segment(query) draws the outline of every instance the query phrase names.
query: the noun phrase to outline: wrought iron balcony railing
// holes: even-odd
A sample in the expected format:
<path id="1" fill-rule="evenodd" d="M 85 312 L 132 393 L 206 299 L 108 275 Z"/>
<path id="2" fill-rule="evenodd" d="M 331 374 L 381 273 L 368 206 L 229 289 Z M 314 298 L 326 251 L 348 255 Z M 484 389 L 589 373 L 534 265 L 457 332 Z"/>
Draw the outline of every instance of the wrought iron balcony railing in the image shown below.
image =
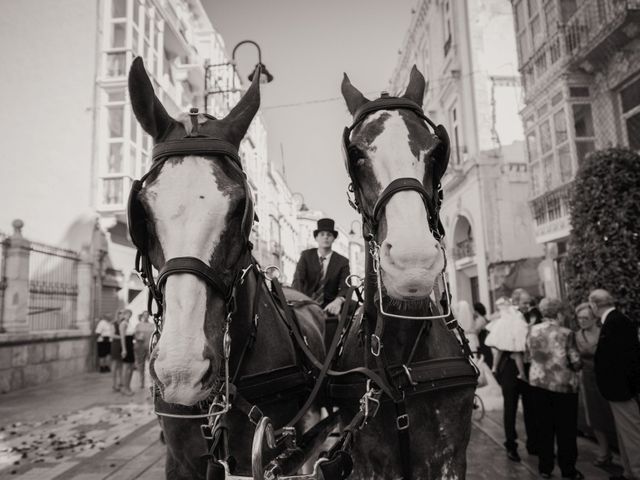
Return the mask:
<path id="1" fill-rule="evenodd" d="M 472 238 L 469 238 L 457 243 L 453 250 L 453 256 L 456 261 L 461 259 L 475 256 L 475 247 L 474 242 Z"/>
<path id="2" fill-rule="evenodd" d="M 620 29 L 629 23 L 640 18 L 640 0 L 588 0 L 583 2 L 567 22 L 563 29 L 566 40 L 567 53 L 573 56 L 575 60 L 582 61 L 594 53 L 596 57 L 609 56 L 611 48 L 605 48 L 598 54 L 599 47 L 609 44 L 605 41 L 609 39 L 615 40 L 610 46 L 615 49 L 616 39 L 611 38 L 618 34 Z"/>

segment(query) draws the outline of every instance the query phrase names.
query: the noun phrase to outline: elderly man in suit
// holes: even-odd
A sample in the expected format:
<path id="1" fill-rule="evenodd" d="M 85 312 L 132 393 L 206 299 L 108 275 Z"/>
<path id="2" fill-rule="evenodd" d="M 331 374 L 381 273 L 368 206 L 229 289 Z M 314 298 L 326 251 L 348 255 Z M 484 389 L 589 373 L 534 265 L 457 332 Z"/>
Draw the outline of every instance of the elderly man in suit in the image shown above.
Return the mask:
<path id="1" fill-rule="evenodd" d="M 334 220 L 327 218 L 318 220 L 316 229 L 313 233 L 319 247 L 303 251 L 297 265 L 292 286 L 308 296 L 318 303 L 328 315 L 335 316 L 339 314 L 343 303 L 346 301 L 346 295 L 348 288 L 345 282 L 350 273 L 348 259 L 332 250 L 332 245 L 338 235 L 335 226 Z"/>
<path id="2" fill-rule="evenodd" d="M 613 479 L 631 479 L 640 480 L 640 343 L 637 329 L 630 319 L 615 308 L 614 299 L 606 290 L 598 289 L 592 291 L 589 296 L 589 303 L 593 311 L 602 321 L 602 327 L 594 358 L 594 367 L 597 385 L 603 397 L 609 401 L 614 418 L 624 470 L 623 477 L 609 477 Z"/>

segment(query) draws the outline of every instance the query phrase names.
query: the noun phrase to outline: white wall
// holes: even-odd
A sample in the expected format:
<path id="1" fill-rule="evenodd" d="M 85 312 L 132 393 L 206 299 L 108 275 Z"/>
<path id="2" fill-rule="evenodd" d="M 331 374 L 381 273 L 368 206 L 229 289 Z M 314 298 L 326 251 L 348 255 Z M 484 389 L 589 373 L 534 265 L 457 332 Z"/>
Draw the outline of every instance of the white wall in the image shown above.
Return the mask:
<path id="1" fill-rule="evenodd" d="M 0 57 L 2 61 L 2 74 L 0 78 L 0 124 L 2 151 L 0 158 L 0 230 L 9 231 L 12 218 L 21 218 L 25 223 L 24 235 L 31 239 L 49 242 L 57 242 L 71 222 L 91 205 L 91 174 L 93 143 L 93 120 L 96 34 L 98 1 L 84 0 L 2 0 L 0 19 Z"/>

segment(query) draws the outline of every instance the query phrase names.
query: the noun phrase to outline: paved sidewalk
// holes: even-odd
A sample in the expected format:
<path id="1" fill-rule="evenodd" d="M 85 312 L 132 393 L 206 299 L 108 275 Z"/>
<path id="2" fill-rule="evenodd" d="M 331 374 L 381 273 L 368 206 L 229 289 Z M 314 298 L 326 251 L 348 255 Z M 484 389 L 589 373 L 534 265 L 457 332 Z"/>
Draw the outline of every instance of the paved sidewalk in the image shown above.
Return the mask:
<path id="1" fill-rule="evenodd" d="M 128 397 L 111 390 L 111 374 L 90 373 L 0 396 L 0 479 L 73 479 L 71 473 L 88 460 L 104 458 L 108 461 L 104 467 L 96 470 L 94 465 L 90 476 L 78 476 L 87 480 L 105 477 L 105 473 L 115 471 L 130 459 L 140 454 L 158 439 L 159 431 L 152 409 L 148 391 L 135 390 L 135 396 Z M 156 460 L 164 454 L 164 449 L 160 446 L 156 448 Z M 127 449 L 123 452 L 116 451 L 121 443 L 127 443 Z M 137 377 L 135 373 L 132 384 L 137 385 Z M 111 478 L 127 478 L 124 476 L 115 476 Z"/>
<path id="2" fill-rule="evenodd" d="M 137 390 L 134 397 L 126 397 L 111 390 L 111 375 L 92 373 L 0 396 L 0 480 L 159 480 L 164 478 L 164 464 L 165 448 L 159 441 L 159 430 L 148 393 Z M 490 410 L 482 420 L 474 421 L 468 453 L 468 480 L 532 480 L 537 478 L 537 458 L 522 452 L 522 463 L 508 461 L 502 444 L 503 434 L 501 410 Z M 606 479 L 611 474 L 620 474 L 620 467 L 606 471 L 590 465 L 595 456 L 595 444 L 588 439 L 578 438 L 579 456 L 578 467 L 588 479 Z M 525 434 L 521 415 L 518 419 L 518 433 Z M 487 406 L 496 407 L 498 403 L 487 398 Z M 137 385 L 136 374 L 131 385 Z M 561 477 L 556 469 L 556 479 Z"/>

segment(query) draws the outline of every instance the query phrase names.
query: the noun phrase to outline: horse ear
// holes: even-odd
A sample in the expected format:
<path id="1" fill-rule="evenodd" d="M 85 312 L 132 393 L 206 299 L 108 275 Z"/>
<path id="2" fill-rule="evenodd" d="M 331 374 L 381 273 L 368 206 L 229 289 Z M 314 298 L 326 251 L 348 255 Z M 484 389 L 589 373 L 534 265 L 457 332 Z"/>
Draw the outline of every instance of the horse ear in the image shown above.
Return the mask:
<path id="1" fill-rule="evenodd" d="M 341 91 L 347 105 L 347 107 L 352 116 L 357 110 L 363 105 L 369 101 L 359 90 L 352 85 L 346 73 L 345 72 L 341 86 Z"/>
<path id="2" fill-rule="evenodd" d="M 425 92 L 426 84 L 424 76 L 420 73 L 416 66 L 414 65 L 410 73 L 409 83 L 403 97 L 413 101 L 419 105 L 422 105 Z"/>
<path id="3" fill-rule="evenodd" d="M 259 65 L 255 70 L 252 82 L 248 89 L 239 101 L 225 118 L 220 120 L 220 124 L 225 127 L 229 142 L 238 146 L 248 129 L 260 106 L 260 92 L 259 83 L 261 67 Z"/>
<path id="4" fill-rule="evenodd" d="M 155 94 L 150 80 L 145 70 L 142 58 L 137 56 L 133 62 L 129 72 L 128 81 L 129 94 L 134 114 L 136 118 L 144 130 L 156 140 L 160 139 L 167 129 L 174 121 L 169 115 Z"/>

